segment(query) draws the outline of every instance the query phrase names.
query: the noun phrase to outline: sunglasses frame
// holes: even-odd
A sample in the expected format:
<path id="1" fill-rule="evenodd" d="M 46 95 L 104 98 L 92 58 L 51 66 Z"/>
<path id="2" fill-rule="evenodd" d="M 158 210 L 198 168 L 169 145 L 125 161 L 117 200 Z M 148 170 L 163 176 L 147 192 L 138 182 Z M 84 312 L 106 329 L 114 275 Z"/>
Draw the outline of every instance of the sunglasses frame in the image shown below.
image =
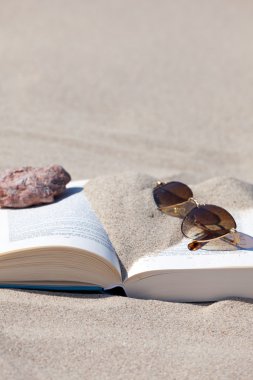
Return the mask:
<path id="1" fill-rule="evenodd" d="M 215 240 L 221 239 L 232 245 L 237 246 L 240 241 L 239 233 L 237 232 L 236 228 L 231 228 L 228 232 L 221 236 L 216 237 L 209 239 L 198 240 L 196 239 L 192 240 L 188 245 L 188 250 L 195 251 L 201 248 L 209 242 Z M 200 204 L 194 197 L 190 197 L 189 199 L 183 202 L 168 206 L 161 207 L 157 206 L 158 210 L 168 215 L 172 214 L 166 213 L 166 209 L 174 210 L 174 214 L 173 216 L 182 218 L 183 220 L 181 226 L 181 230 L 183 235 L 188 238 L 182 231 L 182 227 L 185 219 L 189 213 L 192 209 L 186 214 L 180 215 L 180 209 L 183 205 L 193 203 L 195 204 L 195 207 L 205 206 L 205 204 Z M 157 189 L 171 182 L 163 182 L 157 181 L 153 189 L 153 193 Z M 232 235 L 233 241 L 227 237 L 228 235 Z M 229 213 L 234 221 L 236 226 L 236 223 L 232 215 Z M 188 185 L 182 184 L 189 188 L 192 192 Z M 179 215 L 177 213 L 179 209 Z"/>

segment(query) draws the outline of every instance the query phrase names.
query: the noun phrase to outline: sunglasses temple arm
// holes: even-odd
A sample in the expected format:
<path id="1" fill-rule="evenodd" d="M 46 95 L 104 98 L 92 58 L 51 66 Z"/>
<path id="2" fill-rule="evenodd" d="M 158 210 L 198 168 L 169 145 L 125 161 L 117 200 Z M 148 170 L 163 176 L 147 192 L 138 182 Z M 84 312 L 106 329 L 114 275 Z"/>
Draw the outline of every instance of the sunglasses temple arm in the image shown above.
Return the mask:
<path id="1" fill-rule="evenodd" d="M 240 234 L 234 229 L 232 229 L 228 235 L 231 234 L 232 236 L 232 240 L 226 236 L 223 236 L 221 239 L 235 246 L 237 246 L 240 242 Z"/>
<path id="2" fill-rule="evenodd" d="M 208 243 L 208 241 L 198 242 L 200 241 L 194 240 L 188 244 L 188 248 L 190 251 L 194 251 L 198 250 Z"/>
<path id="3" fill-rule="evenodd" d="M 230 239 L 226 236 L 224 236 L 220 239 L 224 240 L 230 244 L 234 245 L 235 246 L 239 244 L 240 240 L 240 236 L 238 232 L 234 229 L 230 231 L 229 234 L 231 234 L 233 238 L 233 240 Z M 188 249 L 192 251 L 195 251 L 201 248 L 206 245 L 209 241 L 202 241 L 202 242 L 195 240 L 192 241 L 192 242 L 188 244 Z"/>

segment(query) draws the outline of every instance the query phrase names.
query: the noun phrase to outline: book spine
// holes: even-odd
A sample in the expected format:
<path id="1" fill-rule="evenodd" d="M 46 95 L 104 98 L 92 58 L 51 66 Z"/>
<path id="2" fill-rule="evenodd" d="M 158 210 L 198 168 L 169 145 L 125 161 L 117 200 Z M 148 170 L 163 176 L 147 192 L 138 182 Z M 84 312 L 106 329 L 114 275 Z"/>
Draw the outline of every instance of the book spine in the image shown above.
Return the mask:
<path id="1" fill-rule="evenodd" d="M 51 291 L 57 291 L 78 292 L 87 292 L 104 293 L 104 289 L 102 287 L 94 286 L 78 286 L 72 285 L 74 286 L 56 285 L 36 285 L 16 284 L 0 284 L 0 288 L 11 289 L 30 290 Z"/>

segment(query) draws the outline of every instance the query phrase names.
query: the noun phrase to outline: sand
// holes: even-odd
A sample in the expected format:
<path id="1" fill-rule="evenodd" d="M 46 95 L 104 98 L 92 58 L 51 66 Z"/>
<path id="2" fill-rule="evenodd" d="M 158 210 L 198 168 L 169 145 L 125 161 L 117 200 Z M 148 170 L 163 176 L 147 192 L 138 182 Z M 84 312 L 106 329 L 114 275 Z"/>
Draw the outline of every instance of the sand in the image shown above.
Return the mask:
<path id="1" fill-rule="evenodd" d="M 248 1 L 206 0 L 180 1 L 130 0 L 87 1 L 37 0 L 11 1 L 1 3 L 0 22 L 0 169 L 22 165 L 62 164 L 72 175 L 73 179 L 96 178 L 103 186 L 95 191 L 103 191 L 104 176 L 115 176 L 130 172 L 154 178 L 176 178 L 192 185 L 198 196 L 229 205 L 228 192 L 239 207 L 247 207 L 247 199 L 252 202 L 251 184 L 247 186 L 241 203 L 241 184 L 253 182 L 252 157 L 253 125 L 253 86 L 252 3 Z M 250 300 L 234 299 L 208 304 L 188 304 L 138 300 L 116 296 L 78 295 L 0 290 L 1 356 L 1 378 L 6 379 L 97 379 L 146 378 L 197 379 L 252 379 L 252 320 L 253 306 Z M 212 179 L 222 177 L 236 177 L 240 182 L 229 182 Z"/>

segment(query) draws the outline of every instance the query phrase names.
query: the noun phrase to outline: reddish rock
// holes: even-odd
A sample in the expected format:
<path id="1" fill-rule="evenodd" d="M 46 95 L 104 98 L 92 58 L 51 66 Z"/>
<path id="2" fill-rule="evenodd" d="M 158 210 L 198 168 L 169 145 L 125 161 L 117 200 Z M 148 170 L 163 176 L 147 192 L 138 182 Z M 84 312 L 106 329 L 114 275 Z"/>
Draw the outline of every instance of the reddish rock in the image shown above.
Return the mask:
<path id="1" fill-rule="evenodd" d="M 34 205 L 37 205 L 45 203 L 50 203 L 54 201 L 54 197 L 63 193 L 66 187 L 66 185 L 71 179 L 70 175 L 64 170 L 64 168 L 58 165 L 53 165 L 48 167 L 43 168 L 23 167 L 18 169 L 5 171 L 0 178 L 0 207 L 18 208 L 22 208 Z"/>

